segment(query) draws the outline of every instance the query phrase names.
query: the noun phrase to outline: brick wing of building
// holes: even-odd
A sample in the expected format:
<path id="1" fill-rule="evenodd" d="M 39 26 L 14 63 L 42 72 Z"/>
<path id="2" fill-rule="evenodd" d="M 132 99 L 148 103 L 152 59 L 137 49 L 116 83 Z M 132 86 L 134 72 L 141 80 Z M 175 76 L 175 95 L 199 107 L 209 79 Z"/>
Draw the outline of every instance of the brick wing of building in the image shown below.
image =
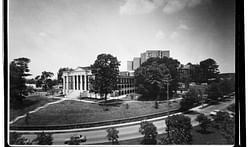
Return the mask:
<path id="1" fill-rule="evenodd" d="M 90 84 L 89 80 L 92 76 L 91 68 L 89 67 L 79 67 L 71 71 L 67 71 L 63 72 L 62 79 L 63 77 L 63 94 L 67 97 L 72 98 L 87 97 L 96 98 L 100 98 L 100 96 L 101 95 L 90 92 Z M 109 95 L 110 96 L 117 96 L 129 94 L 135 92 L 134 78 L 133 73 L 125 72 L 120 72 L 120 73 L 117 80 L 117 87 L 119 88 Z"/>

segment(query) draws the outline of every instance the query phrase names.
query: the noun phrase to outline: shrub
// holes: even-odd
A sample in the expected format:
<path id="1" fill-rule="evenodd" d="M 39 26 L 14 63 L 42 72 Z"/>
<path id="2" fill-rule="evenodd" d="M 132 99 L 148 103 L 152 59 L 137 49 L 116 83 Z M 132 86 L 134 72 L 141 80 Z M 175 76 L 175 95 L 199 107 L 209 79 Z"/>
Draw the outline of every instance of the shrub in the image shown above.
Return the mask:
<path id="1" fill-rule="evenodd" d="M 37 144 L 42 145 L 52 145 L 53 144 L 52 139 L 53 141 L 52 134 L 41 132 L 43 133 L 40 133 L 38 134 L 36 139 L 32 140 L 35 141 L 37 141 Z"/>
<path id="2" fill-rule="evenodd" d="M 201 129 L 203 133 L 207 132 L 207 128 L 210 126 L 211 122 L 211 121 L 206 115 L 202 114 L 201 114 L 197 116 L 196 121 L 198 121 L 200 124 Z"/>
<path id="3" fill-rule="evenodd" d="M 105 131 L 107 131 L 107 136 L 108 140 L 112 142 L 112 144 L 119 144 L 118 140 L 119 136 L 118 135 L 119 131 L 115 128 L 109 128 Z"/>
<path id="4" fill-rule="evenodd" d="M 154 124 L 146 121 L 142 121 L 140 125 L 139 131 L 143 136 L 144 134 L 144 137 L 142 141 L 141 140 L 141 144 L 157 144 L 157 139 L 156 141 L 157 133 L 158 135 L 157 129 Z"/>
<path id="5" fill-rule="evenodd" d="M 154 104 L 154 108 L 158 109 L 159 107 L 159 105 L 157 101 L 155 101 Z"/>
<path id="6" fill-rule="evenodd" d="M 127 109 L 129 108 L 129 104 L 127 102 L 125 106 L 126 106 L 126 110 Z"/>

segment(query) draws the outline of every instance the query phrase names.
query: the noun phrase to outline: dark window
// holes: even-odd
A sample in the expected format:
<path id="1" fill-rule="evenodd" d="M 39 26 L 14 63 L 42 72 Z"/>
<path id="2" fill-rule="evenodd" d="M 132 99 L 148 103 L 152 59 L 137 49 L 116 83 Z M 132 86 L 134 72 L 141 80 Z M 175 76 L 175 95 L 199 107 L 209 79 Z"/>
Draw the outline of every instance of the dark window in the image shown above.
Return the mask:
<path id="1" fill-rule="evenodd" d="M 64 89 L 66 89 L 67 79 L 66 75 L 64 78 L 65 80 L 64 84 L 65 82 Z"/>
<path id="2" fill-rule="evenodd" d="M 78 75 L 78 86 L 79 84 L 78 88 L 80 91 L 81 80 L 80 79 L 80 75 Z"/>
<path id="3" fill-rule="evenodd" d="M 74 77 L 75 81 L 75 90 L 77 90 L 77 76 L 74 76 L 75 78 Z"/>
<path id="4" fill-rule="evenodd" d="M 84 75 L 82 75 L 82 80 L 83 90 L 85 90 L 85 86 L 84 88 L 85 82 Z"/>

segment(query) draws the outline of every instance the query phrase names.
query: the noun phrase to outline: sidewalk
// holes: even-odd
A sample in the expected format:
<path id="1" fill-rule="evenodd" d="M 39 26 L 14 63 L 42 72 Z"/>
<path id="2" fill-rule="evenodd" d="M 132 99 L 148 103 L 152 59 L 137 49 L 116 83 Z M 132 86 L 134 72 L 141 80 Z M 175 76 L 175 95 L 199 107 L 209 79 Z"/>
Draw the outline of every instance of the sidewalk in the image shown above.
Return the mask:
<path id="1" fill-rule="evenodd" d="M 65 99 L 60 98 L 60 100 L 53 102 L 48 103 L 33 110 L 28 112 L 30 114 L 34 113 L 40 110 L 41 109 L 43 109 L 49 106 L 50 105 L 54 104 L 59 103 L 65 100 Z M 26 114 L 22 115 L 17 117 L 13 120 L 8 123 L 11 124 L 12 124 L 19 120 L 19 119 L 27 117 L 26 116 Z M 55 97 L 58 98 L 60 97 Z"/>

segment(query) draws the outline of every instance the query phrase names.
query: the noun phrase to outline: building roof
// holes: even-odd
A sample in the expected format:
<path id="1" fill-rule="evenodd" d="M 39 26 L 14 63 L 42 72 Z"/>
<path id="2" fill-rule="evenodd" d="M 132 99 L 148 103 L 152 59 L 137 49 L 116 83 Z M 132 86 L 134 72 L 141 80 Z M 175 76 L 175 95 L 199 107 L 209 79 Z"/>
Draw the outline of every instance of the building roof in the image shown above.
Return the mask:
<path id="1" fill-rule="evenodd" d="M 80 67 L 81 66 L 77 67 L 85 70 L 91 70 L 92 68 L 90 66 Z"/>

